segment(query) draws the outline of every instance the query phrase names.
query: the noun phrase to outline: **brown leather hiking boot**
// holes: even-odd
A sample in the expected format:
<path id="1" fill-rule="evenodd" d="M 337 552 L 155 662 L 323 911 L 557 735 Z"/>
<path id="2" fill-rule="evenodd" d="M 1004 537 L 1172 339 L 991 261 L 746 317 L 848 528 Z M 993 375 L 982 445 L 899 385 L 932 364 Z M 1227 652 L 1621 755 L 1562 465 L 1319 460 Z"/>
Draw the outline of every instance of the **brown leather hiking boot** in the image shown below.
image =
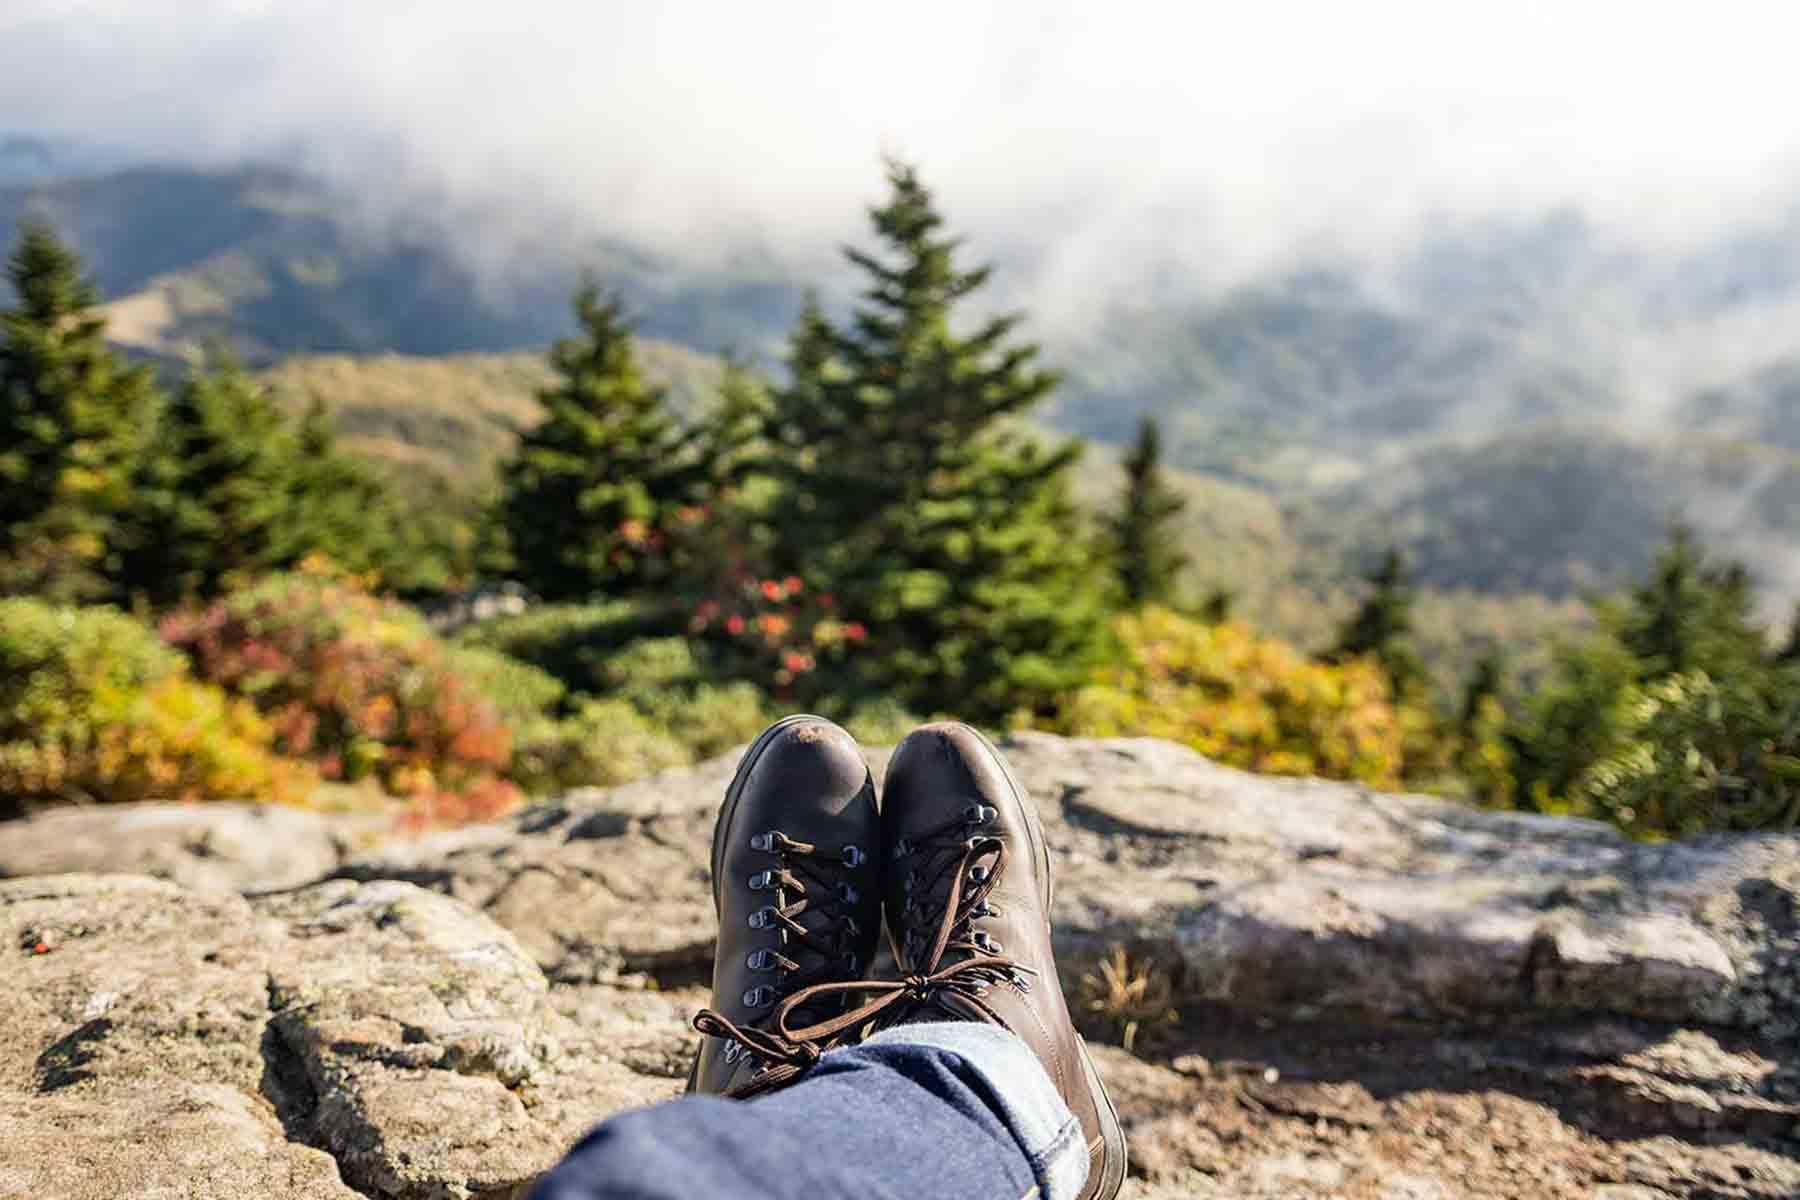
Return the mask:
<path id="1" fill-rule="evenodd" d="M 797 1013 L 797 1020 L 818 1023 L 842 1012 L 846 994 L 827 994 L 791 1007 L 782 1001 L 806 987 L 861 979 L 873 955 L 880 930 L 879 819 L 870 770 L 850 734 L 824 718 L 801 715 L 782 720 L 765 731 L 747 751 L 727 791 L 715 829 L 712 854 L 713 890 L 719 923 L 712 1006 L 695 1017 L 695 1028 L 705 1035 L 689 1078 L 688 1091 L 747 1098 L 790 1084 L 840 1038 L 793 1039 L 772 1027 L 778 1004 Z"/>
<path id="2" fill-rule="evenodd" d="M 1048 853 L 1038 814 L 994 747 L 978 731 L 957 722 L 926 726 L 905 738 L 891 760 L 883 793 L 884 909 L 901 979 L 859 985 L 873 998 L 856 1011 L 799 1031 L 798 1036 L 836 1036 L 843 1025 L 857 1030 L 872 1021 L 881 1028 L 919 1020 L 965 1019 L 999 1024 L 1017 1035 L 1036 1053 L 1087 1138 L 1090 1171 L 1080 1200 L 1111 1200 L 1123 1185 L 1127 1151 L 1116 1113 L 1071 1021 L 1055 967 L 1049 924 L 1052 890 Z M 789 1029 L 793 1023 L 784 1012 L 777 1023 Z"/>

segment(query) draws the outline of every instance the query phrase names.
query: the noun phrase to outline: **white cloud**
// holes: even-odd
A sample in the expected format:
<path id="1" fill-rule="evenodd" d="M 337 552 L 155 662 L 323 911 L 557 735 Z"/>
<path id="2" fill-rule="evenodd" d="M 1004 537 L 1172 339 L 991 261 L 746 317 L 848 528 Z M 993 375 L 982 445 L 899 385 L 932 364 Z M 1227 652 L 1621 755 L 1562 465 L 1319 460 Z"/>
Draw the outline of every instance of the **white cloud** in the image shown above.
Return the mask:
<path id="1" fill-rule="evenodd" d="M 877 185 L 873 159 L 884 148 L 919 159 L 961 223 L 997 240 L 1025 226 L 1055 229 L 1067 269 L 1132 250 L 1224 274 L 1306 242 L 1370 248 L 1411 232 L 1425 213 L 1476 214 L 1573 203 L 1640 238 L 1681 239 L 1787 196 L 1788 170 L 1800 145 L 1791 7 L 1776 4 L 1271 2 L 1249 5 L 1050 1 L 829 5 L 668 2 L 636 5 L 470 0 L 7 0 L 0 18 L 0 114 L 18 127 L 124 143 L 154 154 L 206 159 L 302 152 L 348 176 L 376 201 L 461 204 L 529 222 L 573 220 L 692 246 L 731 228 L 758 227 L 800 253 L 848 233 Z"/>

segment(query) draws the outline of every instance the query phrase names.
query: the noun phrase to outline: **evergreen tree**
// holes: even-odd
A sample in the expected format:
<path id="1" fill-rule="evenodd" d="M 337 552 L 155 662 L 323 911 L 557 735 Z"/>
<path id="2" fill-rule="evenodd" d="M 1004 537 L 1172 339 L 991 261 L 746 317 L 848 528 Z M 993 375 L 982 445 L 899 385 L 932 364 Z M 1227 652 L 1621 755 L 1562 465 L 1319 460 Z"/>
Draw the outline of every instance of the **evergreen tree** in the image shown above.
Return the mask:
<path id="1" fill-rule="evenodd" d="M 283 565 L 295 563 L 313 554 L 323 555 L 344 569 L 390 576 L 407 569 L 409 554 L 391 502 L 384 487 L 363 463 L 344 454 L 337 448 L 334 422 L 322 403 L 315 398 L 293 432 L 293 453 L 288 482 L 290 505 L 278 539 L 271 550 L 271 561 Z"/>
<path id="2" fill-rule="evenodd" d="M 768 470 L 769 448 L 767 441 L 772 400 L 763 384 L 736 359 L 728 357 L 714 402 L 697 424 L 695 439 L 698 451 L 696 465 L 707 499 L 715 499 L 742 487 L 753 477 Z"/>
<path id="3" fill-rule="evenodd" d="M 1171 523 L 1186 508 L 1186 501 L 1169 485 L 1162 470 L 1160 428 L 1152 418 L 1143 418 L 1136 440 L 1124 462 L 1126 483 L 1119 509 L 1105 518 L 1108 549 L 1125 604 L 1134 609 L 1150 603 L 1166 603 L 1172 598 L 1180 572 L 1189 560 L 1179 546 L 1179 535 Z"/>
<path id="4" fill-rule="evenodd" d="M 1373 656 L 1386 672 L 1398 697 L 1413 694 L 1423 681 L 1423 668 L 1411 646 L 1413 593 L 1408 580 L 1404 557 L 1398 548 L 1389 548 L 1376 570 L 1366 578 L 1372 591 L 1342 631 L 1332 656 L 1340 660 L 1365 655 Z"/>
<path id="5" fill-rule="evenodd" d="M 1208 592 L 1195 611 L 1194 616 L 1204 624 L 1219 625 L 1231 619 L 1237 598 L 1234 591 L 1225 587 L 1217 587 Z"/>
<path id="6" fill-rule="evenodd" d="M 1504 658 L 1498 647 L 1489 647 L 1479 655 L 1464 689 L 1458 715 L 1458 730 L 1466 738 L 1472 733 L 1487 706 L 1501 701 L 1505 670 Z"/>
<path id="7" fill-rule="evenodd" d="M 1456 722 L 1453 764 L 1470 796 L 1482 803 L 1510 807 L 1516 796 L 1516 767 L 1507 736 L 1509 717 L 1504 699 L 1505 661 L 1498 647 L 1489 647 L 1478 657 L 1464 688 Z"/>
<path id="8" fill-rule="evenodd" d="M 1775 661 L 1780 664 L 1800 664 L 1800 602 L 1797 602 L 1789 627 L 1786 642 L 1776 655 Z"/>
<path id="9" fill-rule="evenodd" d="M 297 528 L 296 450 L 292 434 L 273 400 L 228 355 L 193 371 L 165 410 L 136 474 L 134 503 L 123 523 L 126 533 L 120 587 L 125 593 L 164 603 L 189 595 L 211 595 L 235 575 L 281 565 Z"/>
<path id="10" fill-rule="evenodd" d="M 83 277 L 80 260 L 43 225 L 27 224 L 7 264 L 17 307 L 0 315 L 0 590 L 33 591 L 65 597 L 102 592 L 115 565 L 118 519 L 129 503 L 131 479 L 141 449 L 142 431 L 154 418 L 158 398 L 147 370 L 129 368 L 106 346 L 104 318 L 95 311 L 99 295 Z"/>
<path id="11" fill-rule="evenodd" d="M 1639 659 L 1643 680 L 1703 669 L 1717 677 L 1756 671 L 1767 653 L 1764 635 L 1754 622 L 1752 591 L 1748 574 L 1740 564 L 1709 564 L 1687 528 L 1676 525 L 1647 578 L 1631 591 L 1622 610 L 1613 616 L 1621 642 Z"/>
<path id="12" fill-rule="evenodd" d="M 1078 444 L 1047 447 L 1021 429 L 1020 420 L 1055 386 L 1057 376 L 1034 365 L 1037 347 L 1014 339 L 1018 315 L 995 316 L 959 333 L 958 306 L 987 281 L 988 268 L 962 269 L 928 190 L 908 165 L 889 163 L 890 198 L 870 213 L 880 250 L 846 252 L 869 282 L 849 326 L 839 331 L 810 303 L 790 342 L 791 382 L 776 394 L 773 426 L 781 495 L 770 516 L 776 562 L 837 598 L 846 616 L 868 625 L 869 645 L 852 660 L 853 685 L 925 711 L 953 705 L 980 719 L 1043 703 L 1078 676 L 1099 627 L 1099 600 L 1080 555 L 1078 523 L 1067 487 Z"/>
<path id="13" fill-rule="evenodd" d="M 1704 828 L 1781 828 L 1800 822 L 1800 773 L 1791 670 L 1769 654 L 1766 631 L 1755 623 L 1749 574 L 1739 565 L 1709 563 L 1687 530 L 1678 527 L 1644 579 L 1618 600 L 1599 606 L 1599 629 L 1587 639 L 1559 650 L 1555 669 L 1509 731 L 1522 796 L 1540 809 L 1554 802 L 1594 812 L 1639 832 L 1682 833 Z"/>
<path id="14" fill-rule="evenodd" d="M 689 438 L 668 411 L 664 389 L 647 384 L 636 361 L 629 329 L 618 303 L 587 285 L 575 298 L 580 334 L 555 344 L 549 357 L 561 380 L 541 394 L 546 418 L 523 437 L 504 473 L 502 512 L 521 580 L 547 600 L 579 599 L 603 592 L 628 593 L 656 584 L 668 571 L 662 538 L 672 508 L 692 500 L 698 480 Z"/>

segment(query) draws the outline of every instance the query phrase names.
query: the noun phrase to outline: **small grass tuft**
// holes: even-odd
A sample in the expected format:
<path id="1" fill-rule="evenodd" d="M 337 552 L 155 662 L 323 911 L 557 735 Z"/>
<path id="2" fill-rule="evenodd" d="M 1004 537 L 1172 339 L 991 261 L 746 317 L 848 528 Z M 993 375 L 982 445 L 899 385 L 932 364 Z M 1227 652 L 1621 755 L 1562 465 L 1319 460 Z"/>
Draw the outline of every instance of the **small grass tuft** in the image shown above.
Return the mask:
<path id="1" fill-rule="evenodd" d="M 1173 1005 L 1174 988 L 1171 972 L 1146 953 L 1133 956 L 1123 945 L 1114 945 L 1092 970 L 1082 973 L 1078 988 L 1078 1002 L 1090 1025 L 1112 1035 L 1127 1052 L 1133 1051 L 1140 1031 L 1173 1024 L 1180 1017 Z"/>

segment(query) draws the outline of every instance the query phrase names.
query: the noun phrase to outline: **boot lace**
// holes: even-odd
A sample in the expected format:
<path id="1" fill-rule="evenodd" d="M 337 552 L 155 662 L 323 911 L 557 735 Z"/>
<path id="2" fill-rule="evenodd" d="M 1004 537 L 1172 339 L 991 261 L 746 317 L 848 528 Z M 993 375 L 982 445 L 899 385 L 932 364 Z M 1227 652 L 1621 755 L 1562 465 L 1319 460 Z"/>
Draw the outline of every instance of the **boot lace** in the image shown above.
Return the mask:
<path id="1" fill-rule="evenodd" d="M 847 1037 L 869 1025 L 885 1028 L 908 1021 L 924 1007 L 935 1005 L 957 1016 L 965 1011 L 942 1004 L 951 995 L 994 1024 L 1005 1024 L 983 998 L 988 989 L 1001 983 L 1027 990 L 1035 971 L 1003 955 L 1004 947 L 972 926 L 977 918 L 1000 914 L 990 899 L 1003 877 L 1007 848 L 1001 838 L 981 831 L 998 817 L 994 808 L 976 804 L 940 825 L 898 843 L 891 852 L 897 868 L 906 868 L 905 899 L 897 919 L 890 918 L 901 938 L 895 954 L 903 975 L 900 979 L 821 983 L 792 995 L 775 1010 L 772 1027 L 779 1036 L 798 1042 Z M 796 1029 L 789 1021 L 799 1009 L 851 992 L 870 996 L 860 1007 Z"/>
<path id="2" fill-rule="evenodd" d="M 749 988 L 742 997 L 745 1007 L 766 1010 L 763 1015 L 738 1024 L 713 1008 L 702 1009 L 692 1022 L 698 1032 L 728 1040 L 723 1056 L 731 1063 L 748 1054 L 755 1070 L 750 1077 L 727 1091 L 728 1096 L 745 1099 L 786 1085 L 804 1072 L 838 1041 L 828 1037 L 795 1037 L 776 1019 L 805 1005 L 809 1019 L 829 1018 L 832 1006 L 841 1008 L 844 1000 L 821 990 L 822 986 L 858 974 L 863 966 L 856 951 L 862 933 L 853 911 L 861 900 L 855 881 L 868 858 L 856 845 L 829 848 L 791 838 L 777 829 L 751 837 L 752 850 L 771 855 L 772 866 L 750 876 L 750 889 L 770 893 L 771 902 L 749 915 L 750 928 L 775 932 L 776 946 L 753 949 L 746 958 L 750 970 L 769 973 L 770 982 Z"/>

